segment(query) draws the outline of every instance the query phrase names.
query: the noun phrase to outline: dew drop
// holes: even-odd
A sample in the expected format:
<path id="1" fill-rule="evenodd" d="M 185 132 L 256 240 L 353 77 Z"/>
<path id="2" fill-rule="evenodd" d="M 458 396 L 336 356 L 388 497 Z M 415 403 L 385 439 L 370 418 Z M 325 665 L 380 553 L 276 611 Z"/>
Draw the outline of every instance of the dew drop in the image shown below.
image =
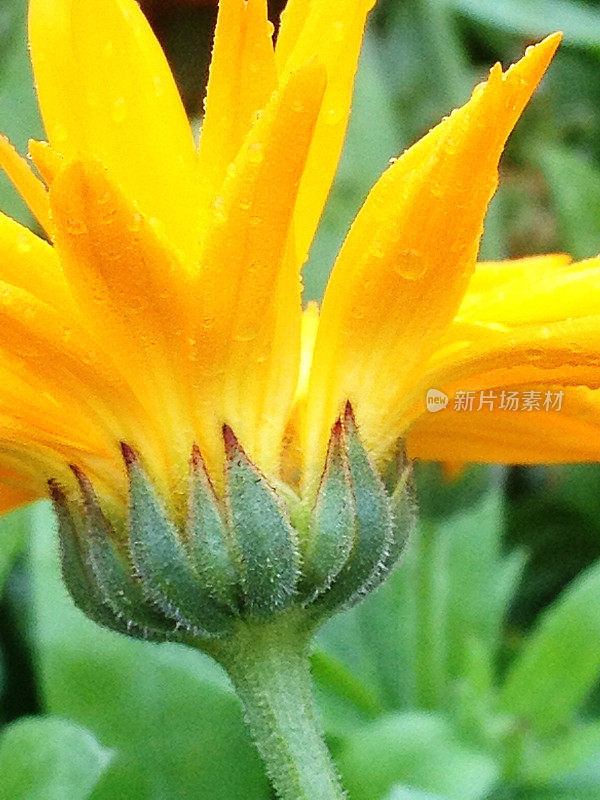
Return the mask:
<path id="1" fill-rule="evenodd" d="M 421 278 L 427 271 L 429 264 L 421 252 L 413 248 L 406 248 L 398 252 L 395 261 L 394 267 L 396 272 L 402 277 L 409 280 L 415 280 Z"/>
<path id="2" fill-rule="evenodd" d="M 298 113 L 302 113 L 305 109 L 305 105 L 301 101 L 297 99 L 298 100 L 294 100 L 291 106 L 293 112 Z"/>
<path id="3" fill-rule="evenodd" d="M 136 233 L 140 231 L 142 224 L 142 215 L 136 212 L 131 218 L 128 225 L 128 230 L 132 233 Z"/>
<path id="4" fill-rule="evenodd" d="M 341 42 L 344 38 L 345 26 L 342 21 L 338 21 L 333 24 L 332 29 L 332 35 L 331 37 L 334 42 Z"/>
<path id="5" fill-rule="evenodd" d="M 251 199 L 247 197 L 242 197 L 239 201 L 238 205 L 240 209 L 244 211 L 249 210 L 252 204 Z"/>
<path id="6" fill-rule="evenodd" d="M 262 144 L 258 142 L 255 142 L 249 145 L 248 152 L 248 158 L 251 163 L 256 164 L 260 164 L 264 159 L 264 154 Z"/>
<path id="7" fill-rule="evenodd" d="M 71 234 L 76 236 L 85 234 L 87 231 L 87 227 L 82 219 L 74 217 L 67 217 L 65 224 L 67 231 Z"/>
<path id="8" fill-rule="evenodd" d="M 28 254 L 31 250 L 31 243 L 28 236 L 22 234 L 17 238 L 16 245 L 18 253 L 23 254 Z"/>
<path id="9" fill-rule="evenodd" d="M 201 319 L 200 323 L 203 328 L 208 330 L 209 329 L 213 327 L 215 322 L 215 318 L 212 316 L 206 316 Z"/>
<path id="10" fill-rule="evenodd" d="M 226 222 L 228 218 L 228 214 L 225 205 L 225 200 L 221 197 L 217 197 L 214 202 L 213 207 L 214 212 L 215 220 L 218 224 L 222 224 Z"/>
<path id="11" fill-rule="evenodd" d="M 153 79 L 154 92 L 157 97 L 161 97 L 164 93 L 164 85 L 161 77 L 157 76 L 154 76 Z"/>
<path id="12" fill-rule="evenodd" d="M 370 253 L 374 258 L 378 259 L 382 259 L 385 255 L 385 249 L 383 243 L 379 241 L 375 241 L 372 245 L 370 249 Z"/>
<path id="13" fill-rule="evenodd" d="M 121 97 L 116 99 L 113 104 L 112 114 L 113 120 L 116 124 L 122 123 L 125 119 L 127 115 L 127 111 L 125 98 Z"/>
<path id="14" fill-rule="evenodd" d="M 256 337 L 258 331 L 258 327 L 255 321 L 250 321 L 241 326 L 241 327 L 236 333 L 234 337 L 235 340 L 241 342 L 248 342 L 252 340 Z"/>
<path id="15" fill-rule="evenodd" d="M 256 227 L 261 224 L 262 220 L 262 218 L 258 216 L 251 216 L 249 220 L 249 222 L 252 226 Z"/>
<path id="16" fill-rule="evenodd" d="M 342 118 L 342 114 L 341 109 L 333 107 L 327 110 L 325 114 L 325 123 L 329 125 L 335 125 L 339 123 Z"/>

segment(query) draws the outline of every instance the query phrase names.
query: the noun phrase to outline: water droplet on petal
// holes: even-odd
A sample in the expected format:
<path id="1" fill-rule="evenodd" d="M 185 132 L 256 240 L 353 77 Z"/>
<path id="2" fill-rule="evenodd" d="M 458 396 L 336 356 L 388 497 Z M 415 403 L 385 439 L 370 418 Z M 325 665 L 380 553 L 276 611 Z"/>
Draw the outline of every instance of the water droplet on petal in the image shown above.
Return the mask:
<path id="1" fill-rule="evenodd" d="M 75 217 L 67 217 L 65 224 L 67 231 L 71 234 L 76 236 L 85 234 L 87 231 L 87 227 L 84 221 L 79 218 Z"/>
<path id="2" fill-rule="evenodd" d="M 225 200 L 221 197 L 217 197 L 215 200 L 213 205 L 215 220 L 218 224 L 222 224 L 226 222 L 228 218 L 228 214 L 225 205 Z"/>
<path id="3" fill-rule="evenodd" d="M 21 254 L 28 254 L 31 250 L 31 243 L 29 237 L 26 235 L 22 234 L 17 237 L 16 243 L 17 251 Z"/>
<path id="4" fill-rule="evenodd" d="M 252 320 L 247 322 L 241 326 L 234 336 L 234 340 L 241 342 L 248 342 L 252 340 L 256 337 L 258 330 L 258 326 L 256 321 Z"/>
<path id="5" fill-rule="evenodd" d="M 136 212 L 130 219 L 128 226 L 129 231 L 132 233 L 136 233 L 140 231 L 142 223 L 142 215 Z"/>
<path id="6" fill-rule="evenodd" d="M 157 97 L 161 97 L 164 93 L 164 85 L 161 77 L 157 76 L 153 77 L 154 92 Z"/>
<path id="7" fill-rule="evenodd" d="M 251 163 L 256 164 L 260 164 L 264 159 L 263 145 L 259 142 L 254 142 L 249 145 L 248 152 L 248 158 Z"/>
<path id="8" fill-rule="evenodd" d="M 337 125 L 342 121 L 343 117 L 343 112 L 341 108 L 335 107 L 330 107 L 325 113 L 325 123 L 329 125 Z"/>
<path id="9" fill-rule="evenodd" d="M 334 42 L 341 42 L 344 38 L 345 26 L 342 21 L 338 21 L 333 24 L 332 29 L 332 33 L 331 37 Z"/>
<path id="10" fill-rule="evenodd" d="M 405 279 L 414 280 L 421 278 L 426 272 L 429 266 L 428 262 L 420 251 L 412 248 L 407 248 L 402 250 L 398 251 L 394 261 L 394 267 L 396 272 Z"/>
<path id="11" fill-rule="evenodd" d="M 112 114 L 114 122 L 118 124 L 123 122 L 127 115 L 127 110 L 125 98 L 121 97 L 115 100 L 113 104 Z"/>

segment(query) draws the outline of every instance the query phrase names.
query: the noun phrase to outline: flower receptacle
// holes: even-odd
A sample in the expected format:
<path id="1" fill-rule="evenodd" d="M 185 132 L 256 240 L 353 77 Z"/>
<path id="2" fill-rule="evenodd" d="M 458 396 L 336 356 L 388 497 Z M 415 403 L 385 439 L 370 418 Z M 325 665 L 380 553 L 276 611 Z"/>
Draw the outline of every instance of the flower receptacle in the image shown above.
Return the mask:
<path id="1" fill-rule="evenodd" d="M 129 484 L 129 507 L 126 521 L 108 519 L 91 482 L 78 467 L 72 466 L 82 502 L 72 502 L 56 482 L 50 481 L 50 490 L 58 518 L 64 580 L 75 602 L 91 619 L 116 631 L 156 641 L 193 641 L 197 646 L 239 635 L 240 626 L 269 622 L 294 609 L 312 630 L 341 608 L 353 604 L 381 583 L 396 563 L 417 517 L 408 460 L 401 458 L 394 491 L 388 491 L 363 446 L 350 404 L 333 427 L 324 469 L 307 525 L 300 530 L 293 527 L 289 493 L 274 488 L 248 457 L 231 428 L 223 426 L 225 458 L 225 491 L 222 497 L 216 493 L 198 447 L 194 445 L 190 462 L 187 514 L 183 524 L 176 524 L 133 448 L 123 443 L 122 448 Z"/>

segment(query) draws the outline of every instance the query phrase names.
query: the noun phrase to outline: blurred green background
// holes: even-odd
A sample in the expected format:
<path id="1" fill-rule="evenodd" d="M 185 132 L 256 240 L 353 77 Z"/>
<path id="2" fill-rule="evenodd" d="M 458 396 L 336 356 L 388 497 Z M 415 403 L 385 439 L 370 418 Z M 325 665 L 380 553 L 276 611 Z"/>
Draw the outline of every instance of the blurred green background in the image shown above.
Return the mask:
<path id="1" fill-rule="evenodd" d="M 435 465 L 417 465 L 422 521 L 399 570 L 385 587 L 359 607 L 331 621 L 319 636 L 313 659 L 317 695 L 329 740 L 353 800 L 600 800 L 600 469 L 596 466 L 470 468 L 457 483 L 446 483 Z M 173 645 L 143 645 L 96 628 L 71 606 L 58 577 L 52 514 L 45 503 L 10 514 L 0 526 L 0 800 L 186 800 L 266 800 L 271 796 L 263 770 L 243 727 L 239 705 L 220 669 L 205 657 Z M 368 190 L 389 161 L 468 96 L 496 59 L 508 65 L 533 41 L 558 28 L 566 35 L 558 56 L 511 139 L 502 166 L 500 188 L 488 215 L 481 257 L 502 258 L 564 249 L 580 259 L 600 252 L 600 4 L 586 0 L 381 0 L 371 18 L 357 81 L 356 100 L 342 164 L 305 276 L 306 298 L 319 298 L 345 231 Z M 215 11 L 211 4 L 152 2 L 146 10 L 168 53 L 192 120 L 198 125 Z M 25 46 L 24 0 L 0 0 L 0 126 L 23 152 L 29 137 L 42 137 Z M 0 177 L 0 207 L 30 225 L 27 212 L 4 179 Z"/>

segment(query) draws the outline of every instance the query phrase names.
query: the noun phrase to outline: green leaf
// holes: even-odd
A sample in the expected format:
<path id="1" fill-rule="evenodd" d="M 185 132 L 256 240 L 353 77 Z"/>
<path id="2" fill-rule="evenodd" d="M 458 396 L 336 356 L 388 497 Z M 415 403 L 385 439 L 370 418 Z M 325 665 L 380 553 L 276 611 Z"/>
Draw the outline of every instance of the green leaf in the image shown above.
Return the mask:
<path id="1" fill-rule="evenodd" d="M 558 726 L 568 721 L 595 683 L 600 672 L 600 602 L 600 562 L 596 562 L 576 579 L 542 617 L 535 631 L 509 670 L 502 695 L 502 704 L 505 710 L 523 717 L 542 734 L 551 732 Z"/>
<path id="2" fill-rule="evenodd" d="M 600 13 L 592 6 L 567 0 L 502 0 L 502 2 L 490 2 L 490 0 L 446 0 L 456 10 L 479 22 L 513 33 L 530 37 L 539 38 L 558 30 L 563 31 L 565 42 L 584 47 L 594 46 L 600 44 Z"/>
<path id="3" fill-rule="evenodd" d="M 593 722 L 562 731 L 553 740 L 539 743 L 537 748 L 533 752 L 529 752 L 523 764 L 523 775 L 527 783 L 542 784 L 571 771 L 582 764 L 591 756 L 600 751 L 600 722 Z"/>
<path id="4" fill-rule="evenodd" d="M 448 721 L 438 714 L 419 712 L 405 712 L 386 716 L 366 725 L 358 732 L 350 737 L 339 755 L 338 762 L 344 782 L 353 800 L 379 800 L 387 795 L 391 788 L 399 783 L 445 796 L 450 800 L 482 800 L 489 792 L 498 779 L 498 767 L 489 756 L 466 747 L 458 738 Z"/>
<path id="5" fill-rule="evenodd" d="M 560 226 L 566 250 L 578 259 L 595 256 L 600 250 L 600 172 L 591 161 L 563 147 L 546 145 L 539 149 L 536 157 L 544 173 L 552 192 L 558 213 Z"/>
<path id="6" fill-rule="evenodd" d="M 87 798 L 110 763 L 113 753 L 102 747 L 88 731 L 70 721 L 49 717 L 33 717 L 20 719 L 5 729 L 0 739 L 0 800 L 83 800 Z"/>
<path id="7" fill-rule="evenodd" d="M 104 745 L 116 751 L 117 757 L 93 795 L 93 800 L 114 800 L 118 798 L 142 798 L 150 800 L 181 800 L 186 797 L 219 800 L 269 800 L 270 791 L 264 770 L 243 726 L 240 705 L 223 671 L 209 658 L 190 648 L 173 644 L 158 645 L 129 639 L 96 627 L 71 605 L 59 576 L 53 517 L 47 504 L 39 504 L 36 511 L 31 553 L 33 588 L 33 643 L 40 695 L 45 709 L 50 713 L 65 716 L 89 729 Z"/>

